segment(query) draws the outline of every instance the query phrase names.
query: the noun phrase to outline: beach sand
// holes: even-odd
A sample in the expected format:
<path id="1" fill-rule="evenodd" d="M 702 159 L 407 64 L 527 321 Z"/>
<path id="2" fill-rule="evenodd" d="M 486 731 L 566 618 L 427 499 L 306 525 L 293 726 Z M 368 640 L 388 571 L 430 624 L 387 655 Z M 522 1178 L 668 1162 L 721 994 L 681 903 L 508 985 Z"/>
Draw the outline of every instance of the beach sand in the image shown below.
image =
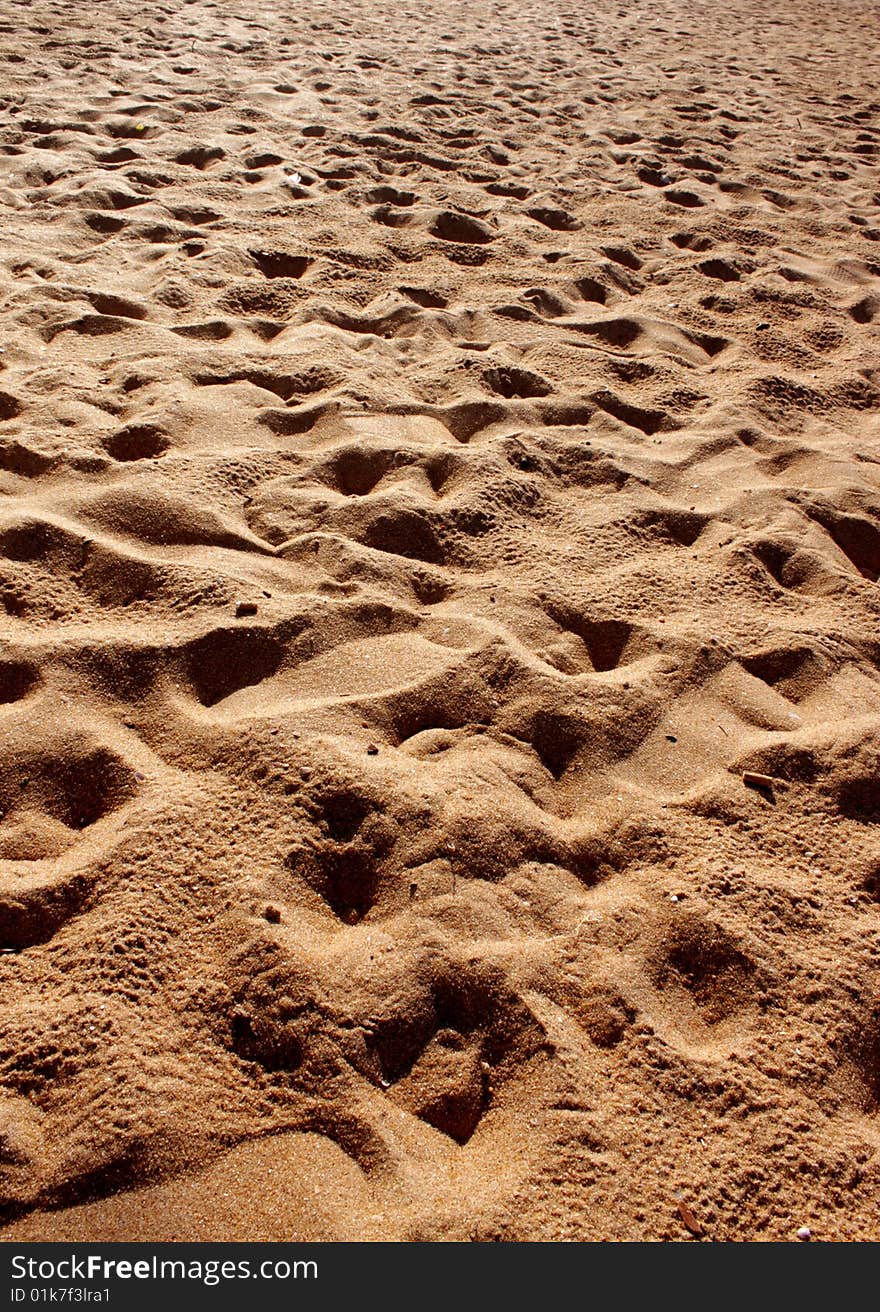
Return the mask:
<path id="1" fill-rule="evenodd" d="M 1 0 L 0 31 L 0 1187 L 4 1240 L 714 1240 L 877 1239 L 880 1172 L 880 50 L 876 4 L 795 0 L 574 4 L 156 0 Z"/>

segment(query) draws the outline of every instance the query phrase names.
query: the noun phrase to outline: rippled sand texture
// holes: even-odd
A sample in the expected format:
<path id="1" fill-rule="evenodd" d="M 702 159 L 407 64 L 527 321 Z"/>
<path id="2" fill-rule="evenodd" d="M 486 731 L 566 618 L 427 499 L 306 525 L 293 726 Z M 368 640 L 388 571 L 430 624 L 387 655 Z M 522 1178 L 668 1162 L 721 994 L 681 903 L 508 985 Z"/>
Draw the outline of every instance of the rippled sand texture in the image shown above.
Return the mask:
<path id="1" fill-rule="evenodd" d="M 0 170 L 0 1164 L 5 1238 L 556 1239 L 715 1239 L 876 1238 L 880 1167 L 880 103 L 876 5 L 801 2 L 602 4 L 239 0 L 80 4 L 1 0 Z"/>

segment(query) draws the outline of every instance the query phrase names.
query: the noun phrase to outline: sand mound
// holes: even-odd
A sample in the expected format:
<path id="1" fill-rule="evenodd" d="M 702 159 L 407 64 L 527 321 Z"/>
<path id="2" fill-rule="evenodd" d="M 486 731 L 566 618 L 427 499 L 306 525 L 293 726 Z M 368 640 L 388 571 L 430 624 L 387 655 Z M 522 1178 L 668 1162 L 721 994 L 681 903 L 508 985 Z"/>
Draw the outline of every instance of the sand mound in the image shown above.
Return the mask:
<path id="1" fill-rule="evenodd" d="M 1 8 L 0 693 L 0 1160 L 6 1238 L 678 1239 L 700 1230 L 717 1239 L 875 1238 L 880 1136 L 880 635 L 880 139 L 872 7 L 864 3 L 610 6 L 434 3 L 104 3 L 100 21 L 69 2 L 7 0 Z"/>

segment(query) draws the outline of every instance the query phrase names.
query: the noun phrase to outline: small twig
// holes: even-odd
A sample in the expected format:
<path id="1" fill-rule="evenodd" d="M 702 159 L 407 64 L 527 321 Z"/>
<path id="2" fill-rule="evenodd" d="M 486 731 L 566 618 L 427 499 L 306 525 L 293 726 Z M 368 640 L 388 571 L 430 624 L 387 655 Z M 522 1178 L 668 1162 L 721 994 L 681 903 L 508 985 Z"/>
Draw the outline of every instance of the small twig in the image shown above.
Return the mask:
<path id="1" fill-rule="evenodd" d="M 768 789 L 772 790 L 776 781 L 773 777 L 762 773 L 750 771 L 744 771 L 742 775 L 742 780 L 744 785 L 763 789 Z"/>

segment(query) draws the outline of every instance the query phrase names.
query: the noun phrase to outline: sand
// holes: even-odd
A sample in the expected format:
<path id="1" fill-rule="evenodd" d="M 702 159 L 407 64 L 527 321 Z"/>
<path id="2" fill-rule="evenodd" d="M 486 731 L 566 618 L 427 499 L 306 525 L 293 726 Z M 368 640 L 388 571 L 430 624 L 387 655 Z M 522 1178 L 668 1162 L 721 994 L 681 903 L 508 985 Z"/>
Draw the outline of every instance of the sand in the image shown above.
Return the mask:
<path id="1" fill-rule="evenodd" d="M 638 4 L 224 0 L 1 1 L 0 16 L 0 1179 L 4 1239 L 724 1240 L 877 1239 L 880 1174 L 880 102 L 876 5 L 795 0 Z"/>

